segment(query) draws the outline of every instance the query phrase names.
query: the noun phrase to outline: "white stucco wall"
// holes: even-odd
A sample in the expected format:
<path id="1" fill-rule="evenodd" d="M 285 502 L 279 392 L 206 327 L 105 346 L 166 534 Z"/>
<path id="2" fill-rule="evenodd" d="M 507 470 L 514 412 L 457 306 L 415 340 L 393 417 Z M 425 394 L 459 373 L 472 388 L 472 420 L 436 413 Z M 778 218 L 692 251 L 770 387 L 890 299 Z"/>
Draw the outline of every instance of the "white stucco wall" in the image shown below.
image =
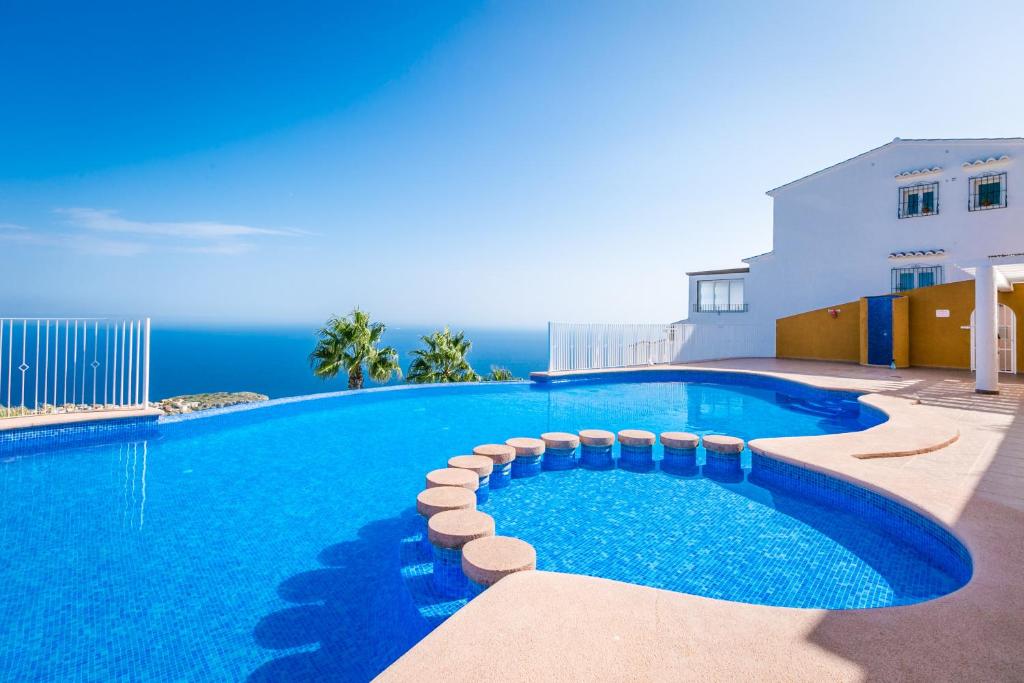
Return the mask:
<path id="1" fill-rule="evenodd" d="M 773 253 L 749 261 L 750 272 L 746 277 L 746 299 L 750 311 L 737 317 L 761 327 L 762 355 L 774 355 L 774 323 L 777 318 L 866 296 L 890 293 L 892 267 L 943 265 L 945 283 L 970 278 L 960 268 L 973 265 L 993 254 L 1024 253 L 1024 139 L 983 141 L 897 141 L 832 168 L 769 192 L 774 201 Z M 989 172 L 1007 172 L 1007 208 L 968 212 L 969 178 Z M 900 187 L 938 182 L 938 214 L 899 219 Z M 889 259 L 890 252 L 942 248 L 946 253 L 938 257 Z M 961 167 L 964 162 L 1008 155 L 1006 162 L 968 169 Z M 901 172 L 938 166 L 942 171 L 907 179 L 895 178 Z M 691 323 L 708 317 L 690 313 Z M 696 277 L 690 277 L 691 298 L 694 293 Z"/>

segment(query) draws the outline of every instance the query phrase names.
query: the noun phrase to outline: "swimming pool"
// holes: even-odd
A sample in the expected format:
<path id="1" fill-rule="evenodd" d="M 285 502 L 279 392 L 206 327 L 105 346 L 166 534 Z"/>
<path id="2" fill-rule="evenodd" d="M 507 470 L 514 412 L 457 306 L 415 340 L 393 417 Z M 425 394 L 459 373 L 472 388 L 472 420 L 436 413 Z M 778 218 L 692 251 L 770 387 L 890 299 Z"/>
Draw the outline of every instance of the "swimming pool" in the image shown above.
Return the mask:
<path id="1" fill-rule="evenodd" d="M 44 452 L 0 455 L 0 533 L 4 550 L 0 573 L 5 590 L 0 609 L 0 679 L 287 680 L 372 678 L 434 627 L 410 582 L 402 543 L 416 523 L 413 504 L 425 472 L 477 444 L 548 431 L 634 428 L 732 434 L 744 438 L 848 432 L 878 424 L 884 416 L 858 405 L 853 395 L 825 392 L 765 378 L 702 373 L 687 376 L 651 374 L 641 383 L 602 377 L 574 383 L 485 385 L 373 391 L 163 423 L 145 438 Z M 780 482 L 731 482 L 617 471 L 548 473 L 493 493 L 485 509 L 497 519 L 499 533 L 521 536 L 537 545 L 540 569 L 592 573 L 654 585 L 672 575 L 701 575 L 703 583 L 663 585 L 715 597 L 781 604 L 827 593 L 827 580 L 812 585 L 819 573 L 800 566 L 805 548 L 824 567 L 873 581 L 865 594 L 873 604 L 897 604 L 951 591 L 963 577 L 942 577 L 941 569 L 881 532 L 861 543 L 856 520 L 784 489 Z M 741 544 L 723 532 L 722 518 L 749 529 L 765 549 L 780 539 L 786 546 L 767 564 L 727 557 Z M 604 563 L 565 552 L 568 531 L 582 530 L 587 543 L 612 547 L 625 530 L 641 530 L 624 546 L 608 550 Z M 757 598 L 736 579 L 758 574 L 794 578 L 780 596 Z M 878 566 L 879 554 L 901 553 L 897 569 Z M 706 561 L 690 569 L 680 547 L 688 547 Z M 650 536 L 652 556 L 644 557 L 639 539 Z"/>

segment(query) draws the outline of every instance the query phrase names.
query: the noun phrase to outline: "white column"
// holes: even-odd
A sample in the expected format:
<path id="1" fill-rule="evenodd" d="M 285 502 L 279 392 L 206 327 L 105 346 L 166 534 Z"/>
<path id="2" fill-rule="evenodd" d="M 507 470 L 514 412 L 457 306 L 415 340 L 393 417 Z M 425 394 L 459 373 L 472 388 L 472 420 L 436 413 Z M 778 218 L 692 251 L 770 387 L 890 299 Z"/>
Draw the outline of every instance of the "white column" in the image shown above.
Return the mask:
<path id="1" fill-rule="evenodd" d="M 979 265 L 976 270 L 975 281 L 975 337 L 976 393 L 998 393 L 997 321 L 997 292 L 995 267 L 990 265 Z"/>
<path id="2" fill-rule="evenodd" d="M 552 332 L 553 323 L 549 321 L 547 326 L 548 336 L 548 341 L 549 357 L 547 370 L 550 372 L 554 369 L 554 350 Z"/>
<path id="3" fill-rule="evenodd" d="M 143 377 L 143 407 L 148 409 L 150 404 L 149 396 L 150 384 L 150 344 L 151 322 L 151 318 L 145 318 L 145 329 L 143 357 L 144 366 Z"/>

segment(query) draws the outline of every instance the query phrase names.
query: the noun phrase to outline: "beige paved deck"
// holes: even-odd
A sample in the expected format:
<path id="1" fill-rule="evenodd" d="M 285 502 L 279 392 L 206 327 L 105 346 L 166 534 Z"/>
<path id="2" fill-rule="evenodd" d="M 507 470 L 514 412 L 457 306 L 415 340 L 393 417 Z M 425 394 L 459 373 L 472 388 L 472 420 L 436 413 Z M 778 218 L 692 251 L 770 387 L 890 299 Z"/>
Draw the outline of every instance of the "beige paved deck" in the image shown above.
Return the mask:
<path id="1" fill-rule="evenodd" d="M 955 430 L 959 438 L 947 446 L 921 454 L 864 459 L 842 438 L 837 446 L 830 438 L 754 440 L 764 451 L 854 480 L 897 497 L 950 526 L 969 548 L 975 564 L 974 576 L 965 588 L 937 600 L 905 607 L 835 612 L 745 605 L 593 578 L 533 571 L 506 578 L 456 614 L 380 676 L 380 681 L 727 680 L 1024 681 L 1024 422 L 1021 418 L 1024 384 L 1012 377 L 997 396 L 977 396 L 970 373 L 913 369 L 896 371 L 840 364 L 766 359 L 748 359 L 698 365 L 772 373 L 824 387 L 868 390 L 918 423 L 920 429 L 889 435 L 900 440 L 934 440 L 941 430 Z"/>
<path id="2" fill-rule="evenodd" d="M 164 414 L 160 409 L 152 408 L 104 410 L 85 410 L 73 412 L 32 415 L 18 417 L 0 418 L 0 431 L 42 426 L 51 426 L 84 422 L 104 420 L 133 418 L 151 416 L 160 416 Z"/>

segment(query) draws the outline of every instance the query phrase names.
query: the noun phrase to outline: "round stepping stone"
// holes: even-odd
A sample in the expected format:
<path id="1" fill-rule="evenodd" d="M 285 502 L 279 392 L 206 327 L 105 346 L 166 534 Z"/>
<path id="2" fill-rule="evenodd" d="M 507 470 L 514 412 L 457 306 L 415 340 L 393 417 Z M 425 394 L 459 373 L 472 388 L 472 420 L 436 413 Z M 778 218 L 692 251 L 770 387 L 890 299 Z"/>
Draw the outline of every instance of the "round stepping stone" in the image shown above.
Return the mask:
<path id="1" fill-rule="evenodd" d="M 514 437 L 505 441 L 506 445 L 512 447 L 515 451 L 517 457 L 535 457 L 543 454 L 545 450 L 545 443 L 540 439 L 525 437 Z"/>
<path id="2" fill-rule="evenodd" d="M 495 523 L 493 518 L 486 513 L 476 510 L 452 510 L 439 513 L 431 517 L 428 523 L 428 537 L 431 544 L 438 547 L 452 549 L 460 549 L 472 540 L 495 535 Z"/>
<path id="3" fill-rule="evenodd" d="M 616 436 L 611 432 L 603 430 L 588 429 L 579 431 L 580 442 L 584 445 L 591 446 L 609 446 L 613 445 Z"/>
<path id="4" fill-rule="evenodd" d="M 681 450 L 693 449 L 698 446 L 700 440 L 698 436 L 694 434 L 683 432 L 664 432 L 660 434 L 660 441 L 663 446 Z"/>
<path id="5" fill-rule="evenodd" d="M 449 468 L 463 469 L 475 472 L 479 478 L 488 477 L 494 469 L 494 463 L 490 458 L 480 455 L 459 455 L 449 459 L 447 464 Z"/>
<path id="6" fill-rule="evenodd" d="M 744 446 L 743 440 L 735 437 L 720 435 L 705 435 L 703 438 L 703 444 L 706 450 L 717 453 L 728 454 L 738 454 L 743 450 Z"/>
<path id="7" fill-rule="evenodd" d="M 423 490 L 417 496 L 417 511 L 424 517 L 429 518 L 439 513 L 452 510 L 475 509 L 477 501 L 475 494 L 467 488 L 450 486 L 440 486 Z"/>
<path id="8" fill-rule="evenodd" d="M 561 432 L 549 432 L 541 435 L 541 439 L 548 449 L 567 450 L 575 449 L 580 444 L 580 439 L 576 434 Z"/>
<path id="9" fill-rule="evenodd" d="M 473 447 L 473 454 L 480 455 L 490 458 L 495 465 L 502 465 L 512 462 L 516 456 L 516 450 L 510 446 L 502 444 L 484 444 Z"/>
<path id="10" fill-rule="evenodd" d="M 433 470 L 426 475 L 426 488 L 431 488 L 445 486 L 463 487 L 471 491 L 475 492 L 479 486 L 479 478 L 474 472 L 465 469 L 451 468 L 438 469 Z"/>
<path id="11" fill-rule="evenodd" d="M 466 576 L 473 582 L 482 586 L 490 586 L 506 576 L 518 572 L 536 569 L 536 552 L 532 545 L 517 538 L 502 536 L 491 536 L 470 541 L 462 549 L 462 569 Z"/>
<path id="12" fill-rule="evenodd" d="M 651 446 L 655 443 L 656 437 L 652 432 L 642 430 L 630 429 L 618 431 L 618 439 L 621 444 L 629 446 Z"/>

